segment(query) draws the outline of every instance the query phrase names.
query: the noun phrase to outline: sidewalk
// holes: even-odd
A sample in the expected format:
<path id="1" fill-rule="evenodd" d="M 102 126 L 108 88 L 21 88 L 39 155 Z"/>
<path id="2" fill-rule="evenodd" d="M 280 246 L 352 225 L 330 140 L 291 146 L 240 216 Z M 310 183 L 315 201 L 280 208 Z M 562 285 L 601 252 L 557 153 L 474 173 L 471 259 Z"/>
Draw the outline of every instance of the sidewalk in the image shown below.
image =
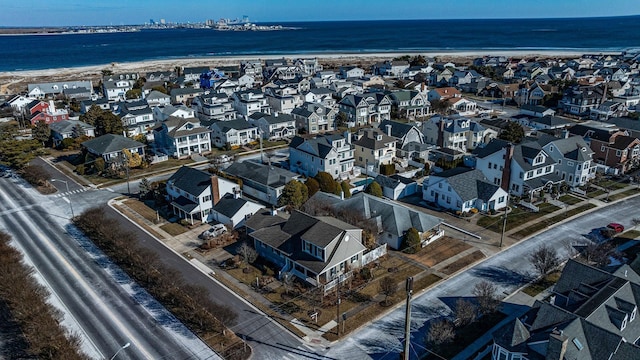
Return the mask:
<path id="1" fill-rule="evenodd" d="M 126 211 L 125 216 L 130 218 L 147 229 L 159 241 L 164 243 L 178 253 L 188 258 L 196 259 L 200 264 L 205 266 L 219 278 L 224 278 L 225 282 L 230 283 L 244 293 L 238 295 L 255 306 L 258 302 L 261 306 L 273 309 L 273 304 L 252 288 L 234 278 L 225 271 L 212 267 L 234 256 L 221 248 L 215 249 L 204 255 L 193 250 L 200 244 L 197 236 L 209 227 L 205 225 L 189 230 L 179 235 L 174 236 L 163 230 L 161 226 L 167 224 L 166 220 L 156 224 L 143 217 L 125 204 L 126 199 L 112 201 L 113 205 L 117 206 L 116 210 Z M 324 325 L 318 330 L 313 330 L 288 314 L 275 310 L 281 318 L 288 321 L 305 335 L 302 339 L 310 345 L 326 347 L 330 346 L 331 342 L 322 336 L 327 330 L 335 327 L 335 320 Z M 272 316 L 263 313 L 267 318 Z"/>

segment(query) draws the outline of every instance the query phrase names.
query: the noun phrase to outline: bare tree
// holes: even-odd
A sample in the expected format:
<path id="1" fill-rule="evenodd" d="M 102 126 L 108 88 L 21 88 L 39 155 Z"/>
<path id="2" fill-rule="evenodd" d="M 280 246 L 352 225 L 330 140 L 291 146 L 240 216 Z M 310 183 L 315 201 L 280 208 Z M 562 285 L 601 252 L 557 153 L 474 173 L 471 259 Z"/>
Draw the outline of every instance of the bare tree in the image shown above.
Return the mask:
<path id="1" fill-rule="evenodd" d="M 389 296 L 393 296 L 398 290 L 398 284 L 391 276 L 387 276 L 380 280 L 379 285 L 379 290 L 384 296 L 385 294 L 385 298 L 383 302 L 385 305 L 388 304 L 388 298 Z"/>
<path id="2" fill-rule="evenodd" d="M 560 259 L 555 250 L 545 245 L 542 245 L 533 252 L 529 257 L 531 263 L 542 277 L 553 269 L 560 265 Z"/>
<path id="3" fill-rule="evenodd" d="M 458 326 L 464 326 L 474 322 L 477 317 L 477 306 L 470 301 L 461 298 L 456 301 L 455 308 L 455 318 L 454 323 Z"/>
<path id="4" fill-rule="evenodd" d="M 487 314 L 495 312 L 498 309 L 500 302 L 497 296 L 497 290 L 496 286 L 487 281 L 483 280 L 475 285 L 472 294 L 477 298 L 479 309 L 482 314 Z"/>
<path id="5" fill-rule="evenodd" d="M 240 246 L 237 251 L 245 265 L 246 267 L 247 265 L 252 263 L 257 259 L 258 255 L 257 251 L 250 246 L 247 242 L 243 242 Z"/>
<path id="6" fill-rule="evenodd" d="M 589 243 L 584 249 L 582 254 L 584 258 L 587 263 L 592 264 L 598 267 L 603 267 L 609 264 L 611 257 L 618 258 L 620 257 L 620 254 L 616 252 L 616 248 L 609 242 L 606 242 L 602 244 L 593 243 Z"/>
<path id="7" fill-rule="evenodd" d="M 454 325 L 451 321 L 446 319 L 437 320 L 432 323 L 427 334 L 427 343 L 431 344 L 436 346 L 449 343 L 453 341 L 455 337 Z"/>

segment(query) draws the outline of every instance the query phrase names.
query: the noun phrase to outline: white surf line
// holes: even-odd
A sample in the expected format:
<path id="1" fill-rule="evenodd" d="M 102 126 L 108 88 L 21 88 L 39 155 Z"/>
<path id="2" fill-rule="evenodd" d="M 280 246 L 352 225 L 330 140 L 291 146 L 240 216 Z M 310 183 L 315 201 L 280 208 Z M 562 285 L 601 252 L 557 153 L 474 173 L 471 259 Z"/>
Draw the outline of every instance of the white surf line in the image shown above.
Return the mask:
<path id="1" fill-rule="evenodd" d="M 35 225 L 31 230 L 37 233 L 38 239 L 42 241 L 42 245 L 45 245 L 58 258 L 73 277 L 76 283 L 93 299 L 94 303 L 102 309 L 104 313 L 110 314 L 112 320 L 119 330 L 138 350 L 142 352 L 145 357 L 150 359 L 154 357 L 146 350 L 135 336 L 129 331 L 127 326 L 121 322 L 116 313 L 115 313 L 108 308 L 95 291 L 84 279 L 62 254 L 56 248 L 52 243 Z M 17 213 L 22 219 L 28 222 L 31 220 L 24 214 Z M 7 199 L 10 203 L 15 204 L 11 199 Z"/>

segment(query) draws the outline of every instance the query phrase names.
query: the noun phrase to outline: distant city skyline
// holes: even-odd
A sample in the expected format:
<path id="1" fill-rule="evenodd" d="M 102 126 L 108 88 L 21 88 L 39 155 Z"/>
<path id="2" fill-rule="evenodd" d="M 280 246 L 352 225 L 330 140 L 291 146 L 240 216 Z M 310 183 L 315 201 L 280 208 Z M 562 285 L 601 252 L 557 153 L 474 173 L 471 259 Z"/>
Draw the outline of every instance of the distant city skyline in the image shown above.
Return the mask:
<path id="1" fill-rule="evenodd" d="M 640 14 L 640 0 L 608 0 L 605 5 L 599 0 L 539 0 L 531 2 L 521 2 L 509 0 L 463 0 L 451 1 L 399 0 L 390 6 L 388 1 L 374 0 L 353 0 L 346 2 L 339 0 L 307 1 L 285 0 L 236 0 L 232 1 L 174 0 L 115 0 L 105 1 L 67 0 L 56 1 L 44 0 L 23 0 L 4 3 L 0 15 L 0 26 L 11 27 L 114 25 L 142 24 L 150 20 L 182 23 L 193 22 L 203 22 L 208 19 L 237 18 L 247 15 L 252 22 L 338 21 L 343 20 L 394 20 L 429 19 L 555 18 L 624 16 Z"/>

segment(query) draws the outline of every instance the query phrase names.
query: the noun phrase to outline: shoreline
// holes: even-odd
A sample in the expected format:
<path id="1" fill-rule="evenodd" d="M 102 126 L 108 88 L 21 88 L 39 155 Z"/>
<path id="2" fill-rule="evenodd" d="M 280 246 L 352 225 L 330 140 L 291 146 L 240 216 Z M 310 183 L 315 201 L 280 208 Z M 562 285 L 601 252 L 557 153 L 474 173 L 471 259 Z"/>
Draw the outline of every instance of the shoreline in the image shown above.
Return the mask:
<path id="1" fill-rule="evenodd" d="M 84 65 L 45 69 L 0 71 L 0 77 L 13 76 L 54 76 L 64 72 L 73 71 L 80 72 L 95 71 L 99 72 L 104 69 L 119 69 L 123 70 L 153 67 L 155 72 L 155 67 L 179 64 L 183 66 L 188 66 L 192 63 L 201 63 L 205 62 L 215 65 L 220 64 L 239 63 L 246 60 L 267 60 L 285 58 L 291 59 L 302 58 L 316 58 L 320 61 L 354 61 L 387 59 L 407 55 L 414 56 L 421 55 L 427 57 L 463 58 L 489 56 L 526 57 L 572 57 L 590 53 L 605 54 L 617 54 L 622 51 L 597 51 L 563 50 L 532 50 L 466 50 L 414 51 L 416 50 L 369 53 L 354 52 L 334 53 L 307 53 L 285 54 L 247 55 L 232 55 L 166 58 L 167 59 L 154 59 L 126 62 L 113 62 L 96 65 Z"/>

